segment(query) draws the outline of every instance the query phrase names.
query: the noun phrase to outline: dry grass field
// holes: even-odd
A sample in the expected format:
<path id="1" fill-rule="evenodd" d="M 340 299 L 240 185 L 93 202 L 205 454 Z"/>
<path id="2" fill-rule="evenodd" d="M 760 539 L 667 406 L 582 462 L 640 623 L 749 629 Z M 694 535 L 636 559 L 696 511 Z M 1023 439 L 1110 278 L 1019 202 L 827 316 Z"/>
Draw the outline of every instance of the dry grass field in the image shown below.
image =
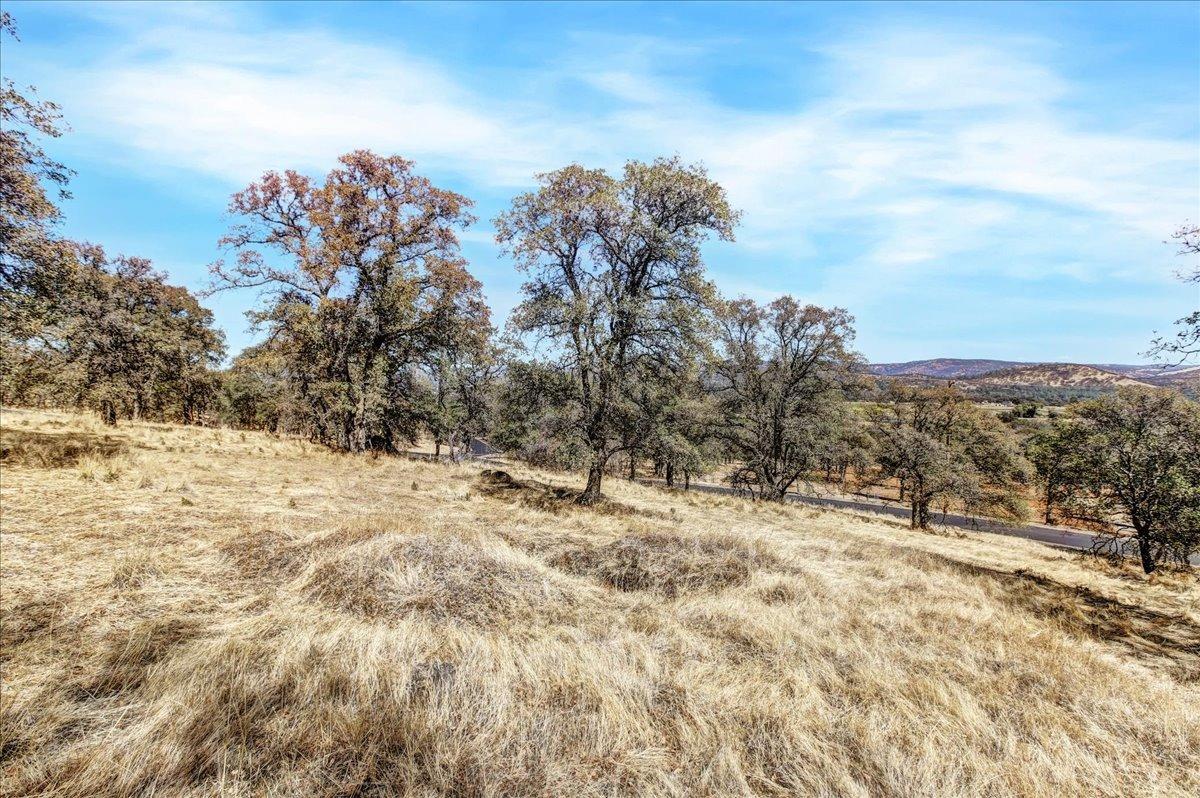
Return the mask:
<path id="1" fill-rule="evenodd" d="M 1189 574 L 1150 577 L 1016 539 L 961 533 L 913 533 L 899 523 L 798 506 L 780 507 L 608 482 L 609 502 L 595 509 L 572 506 L 564 475 L 335 455 L 305 443 L 257 434 L 136 423 L 109 430 L 79 416 L 8 410 L 3 413 L 0 775 L 5 795 L 92 796 L 939 796 L 1192 796 L 1200 794 L 1200 588 Z"/>

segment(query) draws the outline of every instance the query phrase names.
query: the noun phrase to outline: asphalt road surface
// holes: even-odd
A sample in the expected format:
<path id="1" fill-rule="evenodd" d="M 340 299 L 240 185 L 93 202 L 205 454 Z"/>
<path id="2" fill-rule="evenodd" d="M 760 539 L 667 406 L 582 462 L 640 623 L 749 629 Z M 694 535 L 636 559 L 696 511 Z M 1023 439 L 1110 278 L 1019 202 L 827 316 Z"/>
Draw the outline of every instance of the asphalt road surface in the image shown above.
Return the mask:
<path id="1" fill-rule="evenodd" d="M 931 517 L 934 523 L 945 526 L 1027 539 L 1067 550 L 1092 551 L 1099 541 L 1097 537 L 1087 532 L 1064 527 L 1041 524 L 1012 524 L 996 519 L 968 516 L 952 513 L 936 513 Z M 838 509 L 872 513 L 896 517 L 908 521 L 910 517 L 910 508 L 901 504 L 862 498 L 815 496 L 791 492 L 786 495 L 788 501 Z M 692 482 L 689 490 L 718 494 L 736 495 L 736 491 L 727 486 Z M 412 459 L 437 460 L 431 453 L 405 452 Z M 499 459 L 496 455 L 477 456 L 467 455 L 468 459 L 484 461 Z M 642 483 L 661 487 L 665 485 L 663 480 L 641 479 Z M 1200 567 L 1200 553 L 1190 559 L 1191 565 Z"/>
<path id="2" fill-rule="evenodd" d="M 1011 524 L 995 519 L 968 516 L 952 513 L 936 513 L 931 516 L 934 523 L 945 526 L 1022 538 L 1065 549 L 1091 551 L 1098 541 L 1097 537 L 1087 532 L 1063 527 L 1040 524 Z M 813 496 L 792 492 L 787 494 L 788 501 L 846 510 L 866 512 L 897 517 L 908 521 L 911 513 L 907 506 L 881 501 L 843 497 Z M 737 494 L 734 490 L 726 486 L 693 482 L 689 489 L 704 492 L 722 494 Z M 1200 554 L 1191 558 L 1192 566 L 1200 566 Z M 642 480 L 648 484 L 663 485 L 662 480 Z"/>

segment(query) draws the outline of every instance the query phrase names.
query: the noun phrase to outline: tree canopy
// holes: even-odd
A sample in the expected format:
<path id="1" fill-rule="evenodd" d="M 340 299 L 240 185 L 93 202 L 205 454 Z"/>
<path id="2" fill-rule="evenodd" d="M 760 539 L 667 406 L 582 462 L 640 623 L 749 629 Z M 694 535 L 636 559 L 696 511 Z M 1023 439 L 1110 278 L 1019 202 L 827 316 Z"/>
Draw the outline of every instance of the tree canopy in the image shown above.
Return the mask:
<path id="1" fill-rule="evenodd" d="M 1071 432 L 1054 441 L 1058 456 L 1077 464 L 1070 474 L 1071 500 L 1089 516 L 1116 525 L 1108 543 L 1122 549 L 1129 528 L 1144 570 L 1149 573 L 1165 562 L 1187 563 L 1191 554 L 1200 549 L 1200 406 L 1169 390 L 1129 387 L 1107 396 L 1070 407 Z"/>
<path id="2" fill-rule="evenodd" d="M 421 422 L 420 407 L 413 401 L 417 366 L 430 350 L 451 345 L 448 337 L 459 331 L 489 324 L 480 284 L 470 275 L 459 253 L 456 231 L 471 223 L 469 199 L 438 187 L 413 171 L 413 163 L 402 158 L 357 151 L 344 155 L 321 183 L 294 171 L 268 173 L 232 198 L 229 211 L 240 220 L 220 242 L 238 255 L 233 265 L 219 261 L 212 266 L 216 290 L 257 287 L 266 291 L 252 318 L 284 361 L 287 382 L 313 439 L 352 452 L 374 447 L 393 449 L 415 438 Z"/>
<path id="3" fill-rule="evenodd" d="M 922 388 L 893 382 L 888 385 L 880 402 L 870 410 L 870 429 L 876 445 L 877 478 L 898 480 L 909 501 L 912 528 L 928 528 L 932 510 L 937 500 L 955 500 L 969 513 L 986 513 L 1020 521 L 1028 510 L 1020 491 L 1030 477 L 1030 467 L 1019 451 L 1014 439 L 1001 422 L 972 403 L 954 387 Z"/>
<path id="4" fill-rule="evenodd" d="M 836 436 L 841 420 L 842 387 L 858 359 L 850 347 L 854 337 L 853 320 L 843 309 L 828 310 L 811 305 L 803 306 L 787 295 L 763 307 L 745 298 L 727 304 L 719 317 L 719 349 L 713 375 L 714 390 L 722 416 L 722 439 L 740 464 L 729 479 L 735 487 L 756 497 L 781 500 L 796 482 L 818 466 L 826 441 Z"/>
<path id="5" fill-rule="evenodd" d="M 592 503 L 599 499 L 603 472 L 611 456 L 629 446 L 622 434 L 636 410 L 631 401 L 631 381 L 647 362 L 664 367 L 692 360 L 703 347 L 703 315 L 715 295 L 705 276 L 700 244 L 711 235 L 731 241 L 738 215 L 729 207 L 723 189 L 698 166 L 687 166 L 677 159 L 659 159 L 649 163 L 630 161 L 618 179 L 601 170 L 573 165 L 538 177 L 539 189 L 514 198 L 511 208 L 496 219 L 497 241 L 529 277 L 511 321 L 514 330 L 550 347 L 540 356 L 572 375 L 566 418 L 589 453 L 588 480 L 579 502 Z"/>
<path id="6" fill-rule="evenodd" d="M 67 187 L 72 171 L 46 154 L 42 141 L 61 136 L 64 129 L 60 109 L 55 103 L 39 99 L 34 87 L 20 88 L 7 76 L 0 83 L 0 251 L 0 333 L 10 340 L 26 338 L 34 334 L 50 313 L 57 285 L 71 266 L 71 247 L 57 235 L 56 228 L 62 217 L 58 202 L 70 197 Z M 0 12 L 0 39 L 7 35 L 16 40 L 16 26 L 8 12 Z"/>

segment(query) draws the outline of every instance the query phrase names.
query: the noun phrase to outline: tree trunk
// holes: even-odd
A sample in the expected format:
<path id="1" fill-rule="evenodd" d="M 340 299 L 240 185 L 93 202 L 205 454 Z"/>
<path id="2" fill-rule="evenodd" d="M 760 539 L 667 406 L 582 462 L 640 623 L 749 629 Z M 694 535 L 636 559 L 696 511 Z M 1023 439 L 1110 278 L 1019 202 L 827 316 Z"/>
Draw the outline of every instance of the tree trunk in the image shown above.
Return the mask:
<path id="1" fill-rule="evenodd" d="M 117 426 L 117 417 L 115 405 L 111 400 L 105 400 L 101 402 L 101 408 L 100 412 L 103 423 L 110 426 Z"/>
<path id="2" fill-rule="evenodd" d="M 368 438 L 365 409 L 365 398 L 360 398 L 356 412 L 353 421 L 353 435 L 350 445 L 351 451 L 358 452 L 366 452 L 367 436 Z"/>
<path id="3" fill-rule="evenodd" d="M 603 473 L 603 467 L 602 460 L 598 457 L 594 457 L 592 462 L 589 467 L 587 484 L 585 490 L 576 498 L 576 503 L 583 505 L 591 505 L 597 503 L 601 498 L 601 485 Z"/>
<path id="4" fill-rule="evenodd" d="M 636 453 L 631 450 L 629 454 L 629 473 L 628 477 L 630 481 L 636 481 L 637 475 L 637 460 Z"/>
<path id="5" fill-rule="evenodd" d="M 919 500 L 914 493 L 911 498 L 911 510 L 910 527 L 914 529 L 928 529 L 929 508 L 929 504 L 928 500 Z"/>
<path id="6" fill-rule="evenodd" d="M 440 440 L 435 440 L 435 459 L 440 459 L 441 445 Z"/>
<path id="7" fill-rule="evenodd" d="M 688 491 L 690 487 L 690 472 L 688 469 L 684 469 L 684 492 Z"/>
<path id="8" fill-rule="evenodd" d="M 672 462 L 668 461 L 665 467 L 665 480 L 668 487 L 674 487 L 674 466 Z"/>
<path id="9" fill-rule="evenodd" d="M 352 452 L 361 452 L 365 451 L 366 435 L 366 429 L 360 418 L 355 417 L 352 421 L 351 428 L 347 437 L 347 449 Z"/>
<path id="10" fill-rule="evenodd" d="M 1153 558 L 1150 543 L 1149 529 L 1137 529 L 1137 539 L 1140 558 L 1144 573 L 1149 574 L 1156 570 L 1156 564 Z"/>
<path id="11" fill-rule="evenodd" d="M 1045 504 L 1045 509 L 1044 522 L 1048 525 L 1053 524 L 1053 503 L 1054 487 L 1053 483 L 1048 481 L 1046 487 L 1044 496 Z"/>

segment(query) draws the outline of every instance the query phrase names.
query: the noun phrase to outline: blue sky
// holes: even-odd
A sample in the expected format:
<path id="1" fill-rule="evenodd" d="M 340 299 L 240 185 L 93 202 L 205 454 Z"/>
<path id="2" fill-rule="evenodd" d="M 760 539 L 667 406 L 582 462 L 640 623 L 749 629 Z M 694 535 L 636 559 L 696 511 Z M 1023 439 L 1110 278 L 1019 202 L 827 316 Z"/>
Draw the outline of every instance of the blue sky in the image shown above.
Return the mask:
<path id="1" fill-rule="evenodd" d="M 1185 265 L 1163 241 L 1182 221 L 1200 219 L 1200 3 L 684 5 L 407 4 L 126 5 L 7 2 L 23 41 L 3 43 L 3 73 L 60 103 L 72 130 L 50 149 L 77 172 L 63 233 L 151 259 L 177 282 L 202 289 L 224 228 L 227 197 L 267 169 L 295 168 L 319 176 L 340 153 L 363 147 L 406 156 L 436 182 L 475 199 L 479 222 L 463 236 L 463 249 L 501 322 L 519 297 L 520 278 L 492 243 L 491 218 L 538 173 L 573 161 L 615 169 L 626 159 L 676 154 L 705 164 L 745 215 L 736 242 L 706 248 L 711 274 L 724 292 L 766 299 L 788 292 L 805 301 L 847 307 L 857 318 L 859 348 L 874 362 L 942 356 L 1133 363 L 1154 333 L 1200 305 L 1200 292 L 1171 276 Z M 243 315 L 256 297 L 247 292 L 208 298 L 235 351 L 250 341 Z"/>

